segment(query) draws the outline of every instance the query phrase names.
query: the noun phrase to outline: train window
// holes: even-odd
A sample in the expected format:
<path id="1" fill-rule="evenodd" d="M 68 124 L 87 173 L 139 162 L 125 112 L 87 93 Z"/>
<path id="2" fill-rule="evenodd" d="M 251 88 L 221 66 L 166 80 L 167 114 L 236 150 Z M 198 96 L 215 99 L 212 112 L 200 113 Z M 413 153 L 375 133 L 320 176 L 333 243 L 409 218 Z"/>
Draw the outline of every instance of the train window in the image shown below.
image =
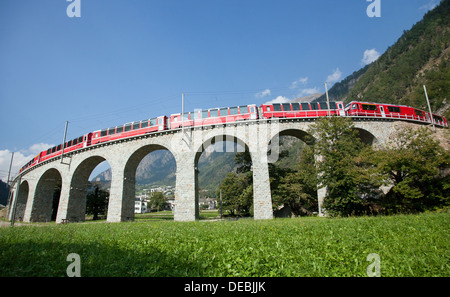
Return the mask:
<path id="1" fill-rule="evenodd" d="M 202 118 L 204 119 L 208 118 L 208 111 L 207 110 L 203 110 L 202 113 Z"/>
<path id="2" fill-rule="evenodd" d="M 183 121 L 185 121 L 189 120 L 189 112 L 185 112 L 184 114 L 183 112 Z"/>
<path id="3" fill-rule="evenodd" d="M 211 110 L 210 111 L 210 116 L 213 117 L 217 117 L 218 115 L 218 109 L 213 109 Z"/>
<path id="4" fill-rule="evenodd" d="M 283 110 L 286 111 L 291 111 L 291 105 L 288 103 L 283 103 L 282 106 L 283 106 Z"/>
<path id="5" fill-rule="evenodd" d="M 248 113 L 248 106 L 246 105 L 242 106 L 239 106 L 239 108 L 240 114 L 244 114 Z"/>
<path id="6" fill-rule="evenodd" d="M 116 130 L 116 133 L 122 133 L 123 131 L 123 126 L 118 126 Z"/>
<path id="7" fill-rule="evenodd" d="M 351 109 L 353 110 L 357 110 L 358 108 L 358 104 L 353 104 Z"/>
<path id="8" fill-rule="evenodd" d="M 61 144 L 57 146 L 57 151 L 61 150 L 62 146 Z"/>
<path id="9" fill-rule="evenodd" d="M 107 129 L 105 129 L 101 131 L 101 137 L 108 135 L 107 134 Z"/>
<path id="10" fill-rule="evenodd" d="M 194 120 L 198 120 L 200 118 L 199 114 L 199 110 L 197 110 L 193 112 L 193 118 Z"/>
<path id="11" fill-rule="evenodd" d="M 302 110 L 310 110 L 310 108 L 309 103 L 301 103 Z"/>
<path id="12" fill-rule="evenodd" d="M 230 107 L 229 111 L 230 109 L 230 115 L 237 115 L 238 113 L 238 108 L 236 107 Z"/>
<path id="13" fill-rule="evenodd" d="M 70 145 L 68 146 L 76 145 L 78 143 L 78 139 L 74 139 L 70 141 Z"/>
<path id="14" fill-rule="evenodd" d="M 51 154 L 51 148 L 49 148 L 46 153 L 47 155 Z"/>
<path id="15" fill-rule="evenodd" d="M 293 103 L 291 104 L 292 106 L 292 110 L 296 111 L 300 110 L 300 104 L 298 103 Z"/>
<path id="16" fill-rule="evenodd" d="M 443 119 L 443 118 L 439 116 L 433 115 L 433 117 L 435 120 L 436 121 L 441 121 L 442 123 Z"/>
<path id="17" fill-rule="evenodd" d="M 334 110 L 337 109 L 337 105 L 336 102 L 335 102 L 331 101 L 333 102 L 329 102 L 330 109 Z"/>
<path id="18" fill-rule="evenodd" d="M 132 130 L 131 129 L 131 124 L 126 124 L 125 127 L 125 132 Z"/>
<path id="19" fill-rule="evenodd" d="M 313 110 L 319 110 L 319 108 L 318 103 L 310 103 L 312 111 Z"/>
<path id="20" fill-rule="evenodd" d="M 140 128 L 140 122 L 134 122 L 133 125 L 133 130 L 141 129 Z"/>
<path id="21" fill-rule="evenodd" d="M 388 106 L 387 108 L 389 112 L 401 113 L 400 112 L 400 107 L 392 106 Z"/>
<path id="22" fill-rule="evenodd" d="M 157 125 L 157 119 L 156 118 L 152 118 L 151 120 L 150 118 L 150 126 L 153 126 Z M 179 120 L 178 119 L 178 117 L 175 117 L 175 121 Z"/>
<path id="23" fill-rule="evenodd" d="M 373 104 L 362 104 L 362 109 L 364 110 L 373 111 L 377 111 L 377 106 Z"/>
<path id="24" fill-rule="evenodd" d="M 281 111 L 281 104 L 273 104 L 273 107 L 274 111 Z"/>
<path id="25" fill-rule="evenodd" d="M 78 143 L 84 142 L 83 141 L 83 137 L 82 136 L 78 138 Z"/>
<path id="26" fill-rule="evenodd" d="M 114 128 L 110 128 L 108 131 L 108 135 L 112 135 L 115 134 L 115 126 Z"/>
<path id="27" fill-rule="evenodd" d="M 220 116 L 228 116 L 228 108 L 221 108 L 220 111 Z"/>
<path id="28" fill-rule="evenodd" d="M 267 111 L 270 112 L 271 110 L 271 106 L 267 106 Z"/>
<path id="29" fill-rule="evenodd" d="M 149 121 L 147 120 L 142 120 L 141 123 L 141 128 L 144 128 L 149 126 Z"/>

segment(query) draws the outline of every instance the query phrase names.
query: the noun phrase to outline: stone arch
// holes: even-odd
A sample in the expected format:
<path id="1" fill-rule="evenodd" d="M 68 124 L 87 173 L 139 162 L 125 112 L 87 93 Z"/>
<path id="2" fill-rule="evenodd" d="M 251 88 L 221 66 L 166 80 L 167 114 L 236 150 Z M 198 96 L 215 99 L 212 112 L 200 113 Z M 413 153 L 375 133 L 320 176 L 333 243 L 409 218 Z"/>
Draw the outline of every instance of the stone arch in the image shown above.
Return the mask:
<path id="1" fill-rule="evenodd" d="M 16 207 L 15 212 L 15 220 L 22 221 L 24 221 L 23 220 L 28 199 L 29 191 L 29 185 L 27 181 L 26 180 L 21 183 L 17 199 Z"/>
<path id="2" fill-rule="evenodd" d="M 30 221 L 35 221 L 46 222 L 52 220 L 58 208 L 58 205 L 53 205 L 54 203 L 58 204 L 61 190 L 62 182 L 62 176 L 60 172 L 55 168 L 51 168 L 44 172 L 37 182 L 36 188 L 34 196 L 30 219 Z"/>
<path id="3" fill-rule="evenodd" d="M 315 138 L 309 133 L 301 129 L 289 128 L 291 129 L 285 129 L 280 131 L 278 135 L 281 136 L 292 136 L 297 138 L 303 141 L 309 145 L 311 145 L 315 143 Z"/>
<path id="4" fill-rule="evenodd" d="M 370 132 L 365 129 L 359 128 L 355 128 L 356 131 L 358 131 L 358 136 L 361 141 L 366 145 L 374 146 L 378 145 L 378 139 Z"/>
<path id="5" fill-rule="evenodd" d="M 279 156 L 273 153 L 274 147 L 275 146 L 277 152 L 281 155 L 281 149 L 277 145 L 279 138 L 284 136 L 293 137 L 303 142 L 308 146 L 314 145 L 316 141 L 313 135 L 312 135 L 303 129 L 292 128 L 288 128 L 280 131 L 270 139 L 268 147 L 268 153 L 274 156 L 268 159 L 272 162 L 270 163 L 275 163 L 280 160 Z M 283 205 L 278 205 L 279 209 L 275 209 L 274 214 L 275 217 L 289 217 L 295 214 L 295 210 L 290 209 L 290 206 L 284 208 Z M 297 165 L 298 159 L 297 157 L 295 166 L 295 170 L 297 170 Z M 270 184 L 272 194 L 274 190 L 272 185 L 274 184 Z M 304 208 L 301 213 L 307 212 Z M 316 211 L 315 209 L 311 211 Z M 270 177 L 273 178 L 273 176 Z"/>
<path id="6" fill-rule="evenodd" d="M 218 142 L 232 142 L 238 145 L 237 147 L 233 146 L 227 145 L 223 148 L 225 152 L 239 152 L 250 151 L 247 143 L 238 137 L 226 134 L 221 134 L 212 136 L 205 141 L 199 146 L 195 152 L 194 166 L 196 167 L 198 166 L 198 162 L 203 152 L 209 148 L 213 145 Z"/>
<path id="7" fill-rule="evenodd" d="M 159 144 L 149 144 L 138 149 L 130 155 L 125 165 L 123 175 L 122 207 L 122 212 L 121 216 L 121 221 L 134 220 L 134 213 L 135 203 L 134 205 L 135 195 L 136 172 L 139 165 L 144 158 L 149 154 L 155 151 L 160 150 L 166 150 L 170 152 L 177 162 L 175 156 L 171 150 L 164 146 Z"/>
<path id="8" fill-rule="evenodd" d="M 70 182 L 69 199 L 68 201 L 66 218 L 73 222 L 81 221 L 85 221 L 86 205 L 86 199 L 87 191 L 89 184 L 89 178 L 93 170 L 102 162 L 107 161 L 104 157 L 100 156 L 92 156 L 82 161 L 76 168 L 73 174 Z"/>
<path id="9" fill-rule="evenodd" d="M 257 158 L 250 149 L 248 144 L 243 140 L 239 137 L 225 133 L 220 133 L 207 138 L 195 151 L 194 163 L 195 173 L 195 185 L 194 189 L 195 193 L 195 208 L 196 218 L 200 217 L 199 216 L 199 176 L 199 162 L 200 158 L 204 152 L 209 150 L 212 148 L 217 151 L 220 152 L 236 153 L 243 152 L 249 152 L 252 160 Z M 222 146 L 213 148 L 214 144 L 222 142 Z M 253 205 L 255 205 L 255 200 L 253 197 Z"/>

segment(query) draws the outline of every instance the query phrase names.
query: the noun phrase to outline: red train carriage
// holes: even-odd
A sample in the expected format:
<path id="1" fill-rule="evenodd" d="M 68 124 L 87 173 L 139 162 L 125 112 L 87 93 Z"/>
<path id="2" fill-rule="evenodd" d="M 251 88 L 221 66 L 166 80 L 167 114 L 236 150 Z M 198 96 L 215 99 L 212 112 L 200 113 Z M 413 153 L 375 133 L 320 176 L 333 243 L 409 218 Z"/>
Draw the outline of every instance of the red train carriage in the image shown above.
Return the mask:
<path id="1" fill-rule="evenodd" d="M 182 127 L 182 123 L 184 127 L 195 126 L 200 126 L 234 122 L 238 121 L 247 120 L 253 120 L 258 118 L 258 111 L 256 105 L 245 105 L 241 106 L 231 107 L 218 108 L 214 108 L 206 110 L 197 110 L 193 112 L 185 112 L 183 116 L 183 123 L 181 120 L 181 113 L 170 115 L 170 129 L 176 129 Z"/>
<path id="2" fill-rule="evenodd" d="M 167 116 L 161 116 L 159 117 L 125 124 L 107 129 L 99 130 L 93 132 L 92 141 L 93 146 L 96 144 L 123 138 L 131 137 L 148 133 L 164 130 L 168 129 L 167 122 Z"/>
<path id="3" fill-rule="evenodd" d="M 413 108 L 407 106 L 382 104 L 366 102 L 359 102 L 353 101 L 346 105 L 346 114 L 349 116 L 358 116 L 381 117 L 387 117 L 403 119 L 415 119 L 416 116 L 418 120 L 426 117 L 426 114 L 417 112 L 417 117 Z"/>
<path id="4" fill-rule="evenodd" d="M 407 106 L 401 105 L 385 104 L 365 102 L 353 101 L 348 103 L 345 108 L 347 116 L 353 116 L 376 117 L 418 121 L 427 123 L 431 123 L 430 113 L 425 111 Z M 433 119 L 435 124 L 439 126 L 448 127 L 447 121 L 442 117 L 433 114 Z"/>
<path id="5" fill-rule="evenodd" d="M 294 118 L 317 117 L 331 115 L 336 115 L 345 116 L 344 106 L 343 102 L 329 102 L 329 110 L 327 102 L 323 102 L 311 103 L 303 102 L 305 103 L 283 103 L 265 104 L 261 105 L 262 115 L 265 118 L 270 118 L 274 117 L 281 118 Z"/>
<path id="6" fill-rule="evenodd" d="M 443 127 L 448 127 L 448 123 L 446 119 L 444 118 L 446 117 L 443 117 L 436 115 L 433 114 L 433 119 L 434 117 L 435 124 Z"/>
<path id="7" fill-rule="evenodd" d="M 39 153 L 37 156 L 32 159 L 27 163 L 23 166 L 21 168 L 19 171 L 19 173 L 20 173 L 27 169 L 28 168 L 30 168 L 34 166 L 40 162 L 40 157 L 42 153 Z"/>
<path id="8" fill-rule="evenodd" d="M 91 145 L 92 137 L 93 133 L 89 133 L 87 134 L 79 137 L 66 142 L 64 145 L 64 154 L 83 148 Z M 62 151 L 62 144 L 60 144 L 40 153 L 40 162 L 56 157 L 61 155 Z"/>
<path id="9" fill-rule="evenodd" d="M 45 151 L 40 152 L 39 154 L 20 169 L 20 173 L 26 169 L 34 166 L 41 162 L 61 155 L 62 151 L 62 144 L 50 148 Z M 85 135 L 66 142 L 64 146 L 64 154 L 86 147 L 91 145 L 92 133 L 89 133 Z"/>

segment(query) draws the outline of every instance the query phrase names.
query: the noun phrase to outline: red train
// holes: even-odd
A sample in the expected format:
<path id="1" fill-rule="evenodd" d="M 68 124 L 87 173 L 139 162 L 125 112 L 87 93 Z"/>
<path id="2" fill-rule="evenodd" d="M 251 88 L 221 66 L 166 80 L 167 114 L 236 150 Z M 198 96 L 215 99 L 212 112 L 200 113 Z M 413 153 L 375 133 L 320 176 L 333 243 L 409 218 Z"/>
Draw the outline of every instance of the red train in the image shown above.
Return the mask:
<path id="1" fill-rule="evenodd" d="M 423 122 L 427 123 L 431 123 L 431 118 L 430 113 L 425 111 L 414 108 L 407 106 L 401 105 L 385 104 L 365 102 L 353 101 L 346 105 L 345 109 L 346 111 L 346 115 L 352 117 L 356 116 L 371 117 L 375 117 L 396 119 Z M 433 121 L 435 125 L 443 127 L 448 127 L 448 124 L 445 118 L 437 115 L 432 114 Z"/>
<path id="2" fill-rule="evenodd" d="M 433 120 L 434 124 L 441 127 L 448 127 L 447 120 L 443 117 L 439 116 L 411 107 L 399 105 L 353 101 L 344 106 L 344 102 L 328 102 L 304 103 L 284 103 L 262 104 L 259 108 L 255 105 L 245 105 L 232 107 L 216 108 L 183 113 L 183 121 L 180 113 L 173 114 L 169 117 L 165 116 L 130 123 L 92 132 L 64 143 L 64 154 L 93 145 L 130 137 L 167 130 L 178 129 L 182 127 L 191 127 L 230 123 L 239 121 L 278 118 L 313 118 L 327 116 L 339 116 L 377 118 L 384 118 L 429 123 Z M 21 168 L 19 173 L 44 161 L 62 155 L 62 144 L 61 144 L 40 153 Z"/>

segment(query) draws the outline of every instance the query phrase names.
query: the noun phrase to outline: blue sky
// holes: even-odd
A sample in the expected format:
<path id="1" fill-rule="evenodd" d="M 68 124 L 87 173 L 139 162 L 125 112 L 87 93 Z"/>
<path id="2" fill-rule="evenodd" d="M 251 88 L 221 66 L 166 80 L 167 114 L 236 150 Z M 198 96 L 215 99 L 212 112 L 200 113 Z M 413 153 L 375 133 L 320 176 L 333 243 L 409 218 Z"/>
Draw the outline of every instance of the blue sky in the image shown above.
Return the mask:
<path id="1" fill-rule="evenodd" d="M 324 81 L 330 87 L 380 55 L 429 10 L 438 4 L 440 0 L 381 0 L 381 17 L 370 18 L 365 11 L 371 3 L 367 0 L 276 0 L 80 0 L 81 17 L 69 17 L 65 11 L 71 2 L 64 0 L 0 0 L 0 179 L 6 180 L 11 152 L 16 152 L 13 172 L 40 151 L 62 142 L 65 120 L 69 121 L 68 139 L 75 138 L 88 132 L 132 121 L 181 112 L 181 93 L 185 92 L 186 109 L 206 108 L 254 103 L 259 104 L 274 100 L 287 100 L 317 92 L 324 92 Z"/>

